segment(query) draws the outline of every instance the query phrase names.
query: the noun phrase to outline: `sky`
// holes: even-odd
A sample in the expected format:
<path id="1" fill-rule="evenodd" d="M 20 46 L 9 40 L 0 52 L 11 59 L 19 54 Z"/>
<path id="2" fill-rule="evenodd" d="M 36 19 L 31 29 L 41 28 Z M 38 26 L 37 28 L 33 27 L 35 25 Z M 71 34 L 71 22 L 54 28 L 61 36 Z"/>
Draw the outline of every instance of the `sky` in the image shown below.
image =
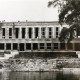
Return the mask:
<path id="1" fill-rule="evenodd" d="M 57 8 L 50 7 L 50 8 L 47 7 L 48 3 L 50 0 L 0 0 L 0 21 L 4 21 L 5 19 L 6 23 L 8 20 L 9 22 L 14 21 L 27 21 L 25 20 L 32 21 L 58 21 L 58 12 Z"/>

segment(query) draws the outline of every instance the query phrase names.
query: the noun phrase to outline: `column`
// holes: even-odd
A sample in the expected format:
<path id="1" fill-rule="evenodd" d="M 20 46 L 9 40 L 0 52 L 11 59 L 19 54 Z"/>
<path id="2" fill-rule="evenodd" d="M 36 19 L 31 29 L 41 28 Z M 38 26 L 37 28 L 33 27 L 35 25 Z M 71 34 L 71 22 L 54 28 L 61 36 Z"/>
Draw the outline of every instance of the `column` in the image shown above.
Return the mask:
<path id="1" fill-rule="evenodd" d="M 26 41 L 24 44 L 24 51 L 26 51 Z"/>
<path id="2" fill-rule="evenodd" d="M 18 45 L 18 50 L 20 51 L 19 43 L 17 43 Z"/>
<path id="3" fill-rule="evenodd" d="M 72 46 L 74 52 L 75 50 L 75 42 L 72 42 Z"/>
<path id="4" fill-rule="evenodd" d="M 51 49 L 53 52 L 53 43 L 51 41 Z"/>
<path id="5" fill-rule="evenodd" d="M 65 50 L 67 50 L 67 42 L 65 42 Z"/>
<path id="6" fill-rule="evenodd" d="M 6 51 L 6 43 L 4 43 L 4 51 Z"/>
<path id="7" fill-rule="evenodd" d="M 60 27 L 58 27 L 58 38 L 60 35 L 59 36 L 61 29 L 60 31 Z"/>
<path id="8" fill-rule="evenodd" d="M 9 29 L 8 26 L 5 30 L 5 39 L 9 39 Z"/>
<path id="9" fill-rule="evenodd" d="M 36 38 L 35 37 L 35 28 L 33 26 L 32 31 L 32 39 Z"/>
<path id="10" fill-rule="evenodd" d="M 56 30 L 54 26 L 52 29 L 52 38 L 56 38 L 56 31 L 54 30 Z"/>
<path id="11" fill-rule="evenodd" d="M 44 42 L 44 47 L 45 45 L 44 50 L 47 51 L 47 44 L 48 43 Z"/>
<path id="12" fill-rule="evenodd" d="M 45 32 L 45 37 L 48 38 L 49 38 L 49 31 L 48 27 L 46 27 Z"/>
<path id="13" fill-rule="evenodd" d="M 22 28 L 19 28 L 19 35 L 18 33 L 19 39 L 22 39 Z"/>
<path id="14" fill-rule="evenodd" d="M 25 38 L 28 39 L 28 28 L 26 28 Z"/>
<path id="15" fill-rule="evenodd" d="M 12 28 L 12 39 L 15 39 L 15 28 Z M 14 29 L 14 30 L 13 31 L 13 29 Z"/>
<path id="16" fill-rule="evenodd" d="M 0 30 L 0 39 L 2 39 L 2 27 Z"/>
<path id="17" fill-rule="evenodd" d="M 60 50 L 60 43 L 58 43 L 58 50 Z"/>
<path id="18" fill-rule="evenodd" d="M 39 27 L 39 39 L 41 39 L 41 34 L 42 36 L 41 31 L 41 27 Z"/>

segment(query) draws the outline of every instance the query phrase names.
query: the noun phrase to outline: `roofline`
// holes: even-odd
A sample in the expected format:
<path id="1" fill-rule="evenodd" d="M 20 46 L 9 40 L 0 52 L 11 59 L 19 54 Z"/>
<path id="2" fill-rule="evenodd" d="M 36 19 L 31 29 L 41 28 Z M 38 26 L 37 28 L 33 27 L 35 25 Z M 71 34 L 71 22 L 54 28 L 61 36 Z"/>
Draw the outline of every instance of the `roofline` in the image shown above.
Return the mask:
<path id="1" fill-rule="evenodd" d="M 27 23 L 25 22 L 30 23 L 58 23 L 60 21 L 13 21 L 9 22 L 5 21 L 0 21 L 0 23 L 15 23 L 19 22 L 18 23 L 20 22 Z"/>

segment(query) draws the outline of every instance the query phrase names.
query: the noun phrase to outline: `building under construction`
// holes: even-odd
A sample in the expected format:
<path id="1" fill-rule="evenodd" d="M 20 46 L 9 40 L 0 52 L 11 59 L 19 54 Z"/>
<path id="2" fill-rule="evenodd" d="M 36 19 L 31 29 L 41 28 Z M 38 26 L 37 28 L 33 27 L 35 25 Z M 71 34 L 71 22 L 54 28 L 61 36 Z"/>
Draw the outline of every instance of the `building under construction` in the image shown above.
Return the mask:
<path id="1" fill-rule="evenodd" d="M 27 21 L 23 22 L 17 21 L 19 22 L 1 22 L 0 25 L 0 52 L 6 52 L 17 51 L 22 54 L 23 53 L 33 53 L 31 52 L 44 53 L 42 52 L 49 53 L 47 52 L 52 53 L 60 53 L 64 54 L 65 53 L 69 53 L 67 52 L 74 54 L 75 52 L 80 50 L 80 40 L 78 35 L 78 38 L 74 37 L 76 38 L 69 43 L 61 43 L 58 38 L 61 31 L 64 27 L 69 27 L 68 25 L 64 24 L 61 26 L 57 21 L 51 22 L 41 22 Z"/>

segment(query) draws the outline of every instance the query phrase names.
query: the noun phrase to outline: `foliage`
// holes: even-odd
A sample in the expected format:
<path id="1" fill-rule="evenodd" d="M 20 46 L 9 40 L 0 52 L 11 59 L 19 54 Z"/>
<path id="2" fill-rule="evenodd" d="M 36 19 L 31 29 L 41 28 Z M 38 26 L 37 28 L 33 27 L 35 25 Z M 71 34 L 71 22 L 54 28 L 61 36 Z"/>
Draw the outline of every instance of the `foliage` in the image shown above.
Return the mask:
<path id="1" fill-rule="evenodd" d="M 79 25 L 80 19 L 80 0 L 52 0 L 54 1 L 49 1 L 48 6 L 49 8 L 52 4 L 54 7 L 58 6 L 59 10 L 59 23 L 62 25 L 64 23 L 68 24 L 70 27 L 69 29 L 62 29 L 60 36 L 59 40 L 60 38 L 60 41 L 64 41 L 65 38 L 66 40 L 67 36 L 69 36 L 68 39 L 68 41 L 72 40 L 74 37 L 75 36 L 74 33 L 76 30 L 76 34 L 77 38 L 80 30 L 80 23 Z"/>

